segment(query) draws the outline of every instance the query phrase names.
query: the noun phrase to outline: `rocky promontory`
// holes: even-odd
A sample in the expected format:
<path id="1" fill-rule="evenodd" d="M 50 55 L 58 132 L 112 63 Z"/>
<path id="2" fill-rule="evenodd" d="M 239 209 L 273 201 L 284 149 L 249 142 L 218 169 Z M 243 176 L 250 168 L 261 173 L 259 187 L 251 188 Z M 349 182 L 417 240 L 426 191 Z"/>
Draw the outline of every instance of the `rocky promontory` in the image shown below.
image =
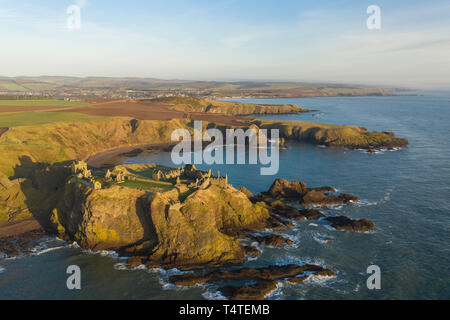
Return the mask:
<path id="1" fill-rule="evenodd" d="M 335 277 L 335 272 L 316 265 L 280 265 L 257 268 L 223 269 L 224 266 L 240 266 L 250 257 L 256 257 L 261 254 L 259 246 L 282 248 L 296 243 L 292 240 L 272 232 L 293 226 L 291 221 L 326 219 L 335 229 L 353 231 L 369 231 L 374 229 L 373 223 L 366 219 L 355 220 L 345 217 L 325 216 L 319 209 L 294 207 L 289 203 L 296 202 L 299 206 L 310 193 L 322 193 L 346 204 L 357 198 L 346 194 L 335 196 L 328 194 L 336 191 L 330 187 L 308 188 L 304 182 L 276 179 L 268 191 L 255 195 L 244 187 L 237 189 L 230 184 L 227 176 L 198 170 L 192 165 L 176 168 L 153 165 L 122 165 L 107 169 L 89 168 L 85 162 L 75 161 L 36 170 L 29 183 L 42 193 L 47 192 L 56 194 L 39 208 L 48 212 L 46 216 L 42 214 L 41 221 L 47 233 L 55 234 L 65 240 L 77 242 L 82 248 L 92 250 L 116 250 L 120 255 L 128 257 L 127 266 L 131 268 L 144 265 L 150 268 L 158 267 L 200 271 L 170 277 L 169 281 L 175 285 L 188 286 L 206 282 L 225 284 L 217 290 L 230 299 L 261 299 L 277 289 L 280 280 L 298 284 L 313 276 Z M 17 245 L 9 238 L 0 243 L 7 255 L 17 255 L 31 246 L 34 233 L 24 235 Z M 244 281 L 244 285 L 227 284 L 235 280 Z"/>

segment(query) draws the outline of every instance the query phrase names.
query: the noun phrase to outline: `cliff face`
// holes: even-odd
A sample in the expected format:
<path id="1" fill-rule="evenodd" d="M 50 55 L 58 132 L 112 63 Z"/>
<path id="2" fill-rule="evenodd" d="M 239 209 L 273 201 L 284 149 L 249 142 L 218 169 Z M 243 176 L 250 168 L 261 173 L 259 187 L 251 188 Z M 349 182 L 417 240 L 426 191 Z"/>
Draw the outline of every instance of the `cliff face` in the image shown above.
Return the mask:
<path id="1" fill-rule="evenodd" d="M 267 105 L 243 103 L 228 101 L 221 101 L 201 99 L 190 97 L 189 98 L 183 97 L 170 97 L 168 98 L 162 98 L 154 99 L 153 101 L 171 105 L 174 110 L 188 112 L 217 113 L 232 115 L 270 114 L 291 114 L 303 112 L 309 112 L 310 110 L 301 108 L 300 106 L 294 105 Z"/>
<path id="2" fill-rule="evenodd" d="M 107 189 L 95 190 L 73 180 L 66 185 L 63 199 L 52 214 L 53 229 L 62 237 L 77 242 L 83 247 L 89 249 L 110 249 L 122 251 L 128 255 L 148 255 L 149 262 L 156 265 L 189 267 L 227 264 L 241 262 L 245 257 L 244 250 L 238 241 L 226 232 L 233 230 L 239 230 L 255 226 L 263 226 L 269 215 L 268 210 L 261 204 L 254 204 L 241 192 L 229 186 L 225 187 L 213 185 L 203 190 L 197 190 L 181 202 L 178 189 L 154 193 L 116 186 Z"/>
<path id="3" fill-rule="evenodd" d="M 290 140 L 294 140 L 330 146 L 340 146 L 352 148 L 361 148 L 365 149 L 376 148 L 396 148 L 405 147 L 409 144 L 408 139 L 396 137 L 390 132 L 372 132 L 362 127 L 342 125 L 333 125 L 318 123 L 299 121 L 280 121 L 256 120 L 252 123 L 263 129 L 280 129 L 280 137 Z"/>
<path id="4" fill-rule="evenodd" d="M 192 132 L 192 123 L 188 120 L 159 121 L 155 120 L 138 120 L 127 118 L 117 118 L 109 120 L 102 120 L 72 123 L 58 123 L 36 126 L 11 128 L 0 137 L 0 216 L 1 220 L 23 217 L 31 212 L 46 213 L 56 197 L 63 173 L 56 171 L 54 164 L 74 159 L 83 159 L 100 152 L 116 148 L 146 144 L 171 142 L 171 134 L 175 129 L 186 128 Z M 403 147 L 408 144 L 408 140 L 396 137 L 389 133 L 371 132 L 355 126 L 342 126 L 296 121 L 276 121 L 254 120 L 250 128 L 279 129 L 281 138 L 334 146 L 346 146 L 352 148 Z M 226 126 L 204 121 L 202 126 L 215 127 L 225 131 Z"/>

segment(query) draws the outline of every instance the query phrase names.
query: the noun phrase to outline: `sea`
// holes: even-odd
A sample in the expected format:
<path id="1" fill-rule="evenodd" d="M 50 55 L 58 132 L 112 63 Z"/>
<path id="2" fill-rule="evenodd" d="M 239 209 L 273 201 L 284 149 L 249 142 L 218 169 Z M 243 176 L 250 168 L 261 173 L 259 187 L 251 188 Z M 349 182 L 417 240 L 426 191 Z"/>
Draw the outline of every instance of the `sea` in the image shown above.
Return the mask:
<path id="1" fill-rule="evenodd" d="M 377 97 L 348 97 L 273 99 L 244 99 L 236 101 L 269 104 L 296 104 L 315 111 L 310 113 L 291 115 L 267 115 L 259 118 L 282 120 L 296 120 L 361 126 L 373 131 L 394 131 L 397 136 L 409 138 L 410 146 L 396 151 L 382 150 L 374 154 L 344 148 L 326 147 L 289 141 L 287 149 L 281 150 L 279 173 L 274 176 L 260 175 L 260 165 L 197 165 L 201 170 L 211 167 L 214 173 L 219 170 L 236 187 L 245 186 L 255 194 L 267 190 L 276 178 L 305 181 L 309 187 L 332 186 L 344 193 L 352 193 L 360 198 L 362 202 L 322 209 L 326 216 L 347 216 L 353 219 L 369 218 L 377 229 L 372 232 L 335 231 L 326 221 L 297 221 L 294 227 L 276 233 L 293 240 L 294 244 L 280 248 L 262 247 L 262 256 L 246 261 L 244 267 L 313 263 L 332 269 L 338 276 L 334 278 L 312 278 L 300 284 L 281 283 L 268 299 L 450 299 L 450 92 L 415 92 L 411 95 Z M 109 251 L 93 252 L 83 250 L 75 243 L 71 244 L 54 238 L 43 238 L 31 255 L 10 259 L 0 256 L 0 299 L 223 299 L 215 284 L 180 287 L 168 283 L 168 276 L 183 273 L 175 269 L 166 270 L 141 268 L 127 269 L 125 265 L 126 260 Z M 124 163 L 155 163 L 173 166 L 169 152 L 143 154 L 127 159 Z M 78 265 L 81 270 L 81 290 L 69 290 L 66 283 L 69 276 L 66 271 L 69 265 Z M 369 266 L 379 266 L 380 289 L 369 289 L 368 280 L 372 273 Z M 327 238 L 335 239 L 328 243 Z"/>

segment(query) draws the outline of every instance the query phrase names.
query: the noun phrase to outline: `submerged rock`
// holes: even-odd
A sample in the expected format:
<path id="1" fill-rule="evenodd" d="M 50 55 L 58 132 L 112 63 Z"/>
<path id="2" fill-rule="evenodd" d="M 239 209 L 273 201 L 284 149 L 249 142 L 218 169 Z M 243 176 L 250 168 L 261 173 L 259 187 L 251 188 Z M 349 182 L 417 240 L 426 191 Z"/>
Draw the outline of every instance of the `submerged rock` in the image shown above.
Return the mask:
<path id="1" fill-rule="evenodd" d="M 287 219 L 300 220 L 315 220 L 320 218 L 324 216 L 319 210 L 315 209 L 309 209 L 311 208 L 300 210 L 295 208 L 291 206 L 285 204 L 278 200 L 272 202 L 268 201 L 266 204 L 272 213 Z"/>
<path id="2" fill-rule="evenodd" d="M 303 265 L 289 264 L 291 265 L 278 266 L 278 265 L 259 268 L 245 268 L 228 271 L 215 271 L 208 273 L 190 273 L 179 275 L 170 276 L 169 281 L 175 285 L 188 286 L 205 283 L 215 282 L 225 280 L 243 280 L 247 279 L 252 280 L 272 280 L 287 279 L 301 275 L 306 272 L 321 275 L 327 274 L 331 277 L 336 275 L 333 271 L 323 268 L 320 266 L 307 264 Z"/>
<path id="3" fill-rule="evenodd" d="M 293 241 L 282 236 L 274 234 L 270 234 L 272 235 L 262 236 L 251 236 L 251 239 L 258 242 L 262 245 L 269 246 L 277 247 L 281 247 L 284 245 L 290 245 L 294 243 Z"/>
<path id="4" fill-rule="evenodd" d="M 265 228 L 277 231 L 284 230 L 288 227 L 286 224 L 276 217 L 275 216 L 271 216 L 267 219 Z"/>
<path id="5" fill-rule="evenodd" d="M 331 195 L 327 195 L 323 192 L 314 190 L 306 193 L 300 202 L 302 206 L 320 206 L 335 205 L 346 204 L 354 202 L 359 202 L 360 199 L 350 194 L 341 194 L 338 196 Z"/>
<path id="6" fill-rule="evenodd" d="M 368 219 L 353 220 L 347 217 L 343 216 L 338 216 L 336 217 L 328 217 L 324 220 L 331 222 L 331 226 L 336 229 L 341 230 L 366 231 L 371 231 L 375 230 L 375 227 L 373 223 Z"/>
<path id="7" fill-rule="evenodd" d="M 29 254 L 33 251 L 30 250 L 36 245 L 38 240 L 42 238 L 45 234 L 44 230 L 34 230 L 18 235 L 11 236 L 0 238 L 0 258 L 3 254 L 7 257 L 17 257 L 23 254 Z"/>
<path id="8" fill-rule="evenodd" d="M 245 255 L 247 256 L 254 257 L 258 256 L 262 253 L 254 246 L 244 246 Z"/>
<path id="9" fill-rule="evenodd" d="M 277 289 L 277 281 L 268 281 L 264 280 L 252 285 L 248 285 L 236 287 L 232 286 L 222 287 L 218 289 L 223 295 L 231 300 L 262 300 Z"/>

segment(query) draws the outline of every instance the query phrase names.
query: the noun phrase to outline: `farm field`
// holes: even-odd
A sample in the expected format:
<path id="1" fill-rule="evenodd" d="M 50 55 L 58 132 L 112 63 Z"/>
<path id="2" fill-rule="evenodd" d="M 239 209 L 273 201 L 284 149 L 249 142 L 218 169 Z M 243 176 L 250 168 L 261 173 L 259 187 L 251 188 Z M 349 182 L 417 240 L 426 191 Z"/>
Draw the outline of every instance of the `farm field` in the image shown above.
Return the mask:
<path id="1" fill-rule="evenodd" d="M 35 112 L 31 111 L 29 112 L 0 113 L 0 127 L 10 127 L 27 126 L 47 124 L 51 123 L 60 122 L 70 122 L 85 121 L 103 119 L 110 118 L 106 116 L 98 116 L 79 113 L 71 112 Z"/>
<path id="2" fill-rule="evenodd" d="M 45 99 L 43 100 L 0 100 L 0 106 L 59 106 L 63 107 L 70 106 L 86 106 L 90 104 L 86 102 L 72 101 L 70 101 Z"/>

